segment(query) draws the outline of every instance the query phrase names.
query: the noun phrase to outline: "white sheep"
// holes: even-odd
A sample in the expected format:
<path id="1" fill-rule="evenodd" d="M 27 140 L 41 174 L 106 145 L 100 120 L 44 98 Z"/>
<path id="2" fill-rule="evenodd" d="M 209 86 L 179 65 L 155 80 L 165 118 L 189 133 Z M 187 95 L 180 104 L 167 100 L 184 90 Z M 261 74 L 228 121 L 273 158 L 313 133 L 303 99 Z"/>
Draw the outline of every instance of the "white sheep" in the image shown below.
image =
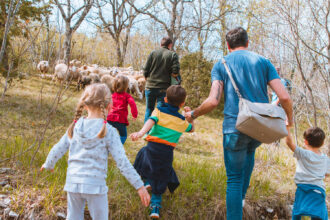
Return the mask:
<path id="1" fill-rule="evenodd" d="M 92 73 L 88 76 L 91 78 L 91 84 L 95 83 L 99 83 L 100 82 L 100 78 L 98 74 L 94 73 Z"/>
<path id="2" fill-rule="evenodd" d="M 129 84 L 128 88 L 131 93 L 134 94 L 138 95 L 138 96 L 142 101 L 143 97 L 143 96 L 139 89 L 138 81 L 131 76 L 127 76 L 129 80 Z"/>
<path id="3" fill-rule="evenodd" d="M 109 75 L 103 75 L 101 78 L 101 83 L 105 83 L 109 88 L 112 93 L 113 91 L 113 83 L 114 77 L 113 77 Z"/>
<path id="4" fill-rule="evenodd" d="M 65 60 L 61 59 L 60 59 L 55 62 L 56 66 L 58 64 L 64 64 L 65 62 Z"/>
<path id="5" fill-rule="evenodd" d="M 47 61 L 40 61 L 37 66 L 37 69 L 43 74 L 48 72 L 49 68 L 49 62 Z"/>
<path id="6" fill-rule="evenodd" d="M 76 59 L 72 60 L 70 62 L 71 67 L 72 66 L 76 66 L 74 67 L 80 68 L 82 66 L 82 62 Z"/>
<path id="7" fill-rule="evenodd" d="M 61 82 L 63 81 L 67 81 L 74 80 L 78 82 L 77 87 L 78 91 L 80 89 L 80 85 L 79 84 L 81 76 L 80 72 L 79 72 L 75 66 L 69 66 L 69 69 L 68 66 L 66 64 L 60 63 L 55 66 L 55 70 L 53 78 L 54 81 L 56 79 Z"/>
<path id="8" fill-rule="evenodd" d="M 138 81 L 138 84 L 139 90 L 142 94 L 144 97 L 145 91 L 146 81 L 144 77 L 142 78 L 140 78 L 136 81 Z"/>

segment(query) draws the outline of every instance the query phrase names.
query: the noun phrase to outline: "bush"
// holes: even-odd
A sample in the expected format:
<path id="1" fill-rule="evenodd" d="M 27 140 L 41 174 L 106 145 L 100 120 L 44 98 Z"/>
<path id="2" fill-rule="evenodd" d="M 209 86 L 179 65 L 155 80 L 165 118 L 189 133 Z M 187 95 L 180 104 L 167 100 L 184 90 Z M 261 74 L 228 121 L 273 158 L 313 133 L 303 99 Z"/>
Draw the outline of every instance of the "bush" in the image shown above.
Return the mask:
<path id="1" fill-rule="evenodd" d="M 203 56 L 201 52 L 195 52 L 197 53 L 192 53 L 185 56 L 180 60 L 181 69 L 182 85 L 187 91 L 187 95 L 186 104 L 191 107 L 194 108 L 198 106 L 208 97 L 211 86 L 211 72 L 213 65 L 213 63 L 207 60 Z M 213 114 L 219 115 L 223 108 L 223 98 L 220 104 L 216 111 L 213 111 Z"/>

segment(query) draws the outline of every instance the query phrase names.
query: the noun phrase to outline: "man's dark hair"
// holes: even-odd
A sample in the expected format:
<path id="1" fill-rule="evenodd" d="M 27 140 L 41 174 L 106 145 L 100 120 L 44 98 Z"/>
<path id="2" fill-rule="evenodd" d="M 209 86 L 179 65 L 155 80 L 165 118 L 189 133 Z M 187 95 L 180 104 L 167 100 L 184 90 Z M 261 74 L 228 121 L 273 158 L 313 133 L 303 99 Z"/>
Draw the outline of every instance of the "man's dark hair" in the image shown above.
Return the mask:
<path id="1" fill-rule="evenodd" d="M 307 140 L 308 144 L 313 147 L 318 148 L 322 146 L 324 142 L 325 137 L 325 133 L 324 132 L 321 128 L 317 127 L 311 127 L 305 131 L 303 135 L 305 140 Z"/>
<path id="2" fill-rule="evenodd" d="M 174 106 L 179 107 L 179 105 L 185 102 L 186 96 L 186 90 L 182 87 L 179 85 L 173 85 L 169 87 L 166 92 L 166 95 L 168 103 Z"/>
<path id="3" fill-rule="evenodd" d="M 241 27 L 237 27 L 237 28 L 230 30 L 226 35 L 226 40 L 228 43 L 230 48 L 233 49 L 234 49 L 238 47 L 242 47 L 240 46 L 246 47 L 246 46 L 248 42 L 248 35 L 246 31 L 246 30 Z"/>
<path id="4" fill-rule="evenodd" d="M 161 46 L 164 47 L 168 48 L 168 46 L 172 43 L 173 43 L 172 39 L 169 37 L 163 37 L 161 41 Z"/>

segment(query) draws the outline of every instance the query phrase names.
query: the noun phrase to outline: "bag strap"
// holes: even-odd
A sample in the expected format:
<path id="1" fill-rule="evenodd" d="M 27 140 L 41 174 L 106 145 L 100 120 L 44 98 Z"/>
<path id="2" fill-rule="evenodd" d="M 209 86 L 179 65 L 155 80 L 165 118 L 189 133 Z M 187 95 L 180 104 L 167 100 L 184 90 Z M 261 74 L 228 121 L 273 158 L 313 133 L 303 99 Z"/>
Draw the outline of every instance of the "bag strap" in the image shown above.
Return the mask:
<path id="1" fill-rule="evenodd" d="M 239 98 L 242 98 L 242 95 L 241 95 L 237 86 L 232 76 L 230 69 L 228 67 L 224 58 L 222 58 L 222 62 L 224 65 L 227 73 L 229 77 L 236 92 Z"/>

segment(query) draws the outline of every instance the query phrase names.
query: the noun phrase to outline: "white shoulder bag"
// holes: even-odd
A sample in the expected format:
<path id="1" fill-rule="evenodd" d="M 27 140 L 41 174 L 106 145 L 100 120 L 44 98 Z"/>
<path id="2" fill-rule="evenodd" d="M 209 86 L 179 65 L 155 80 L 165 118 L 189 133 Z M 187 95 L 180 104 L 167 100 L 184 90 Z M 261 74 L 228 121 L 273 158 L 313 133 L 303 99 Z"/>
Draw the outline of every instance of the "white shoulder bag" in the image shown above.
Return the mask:
<path id="1" fill-rule="evenodd" d="M 267 103 L 254 103 L 248 100 L 243 98 L 239 91 L 237 86 L 228 67 L 224 58 L 222 58 L 222 62 L 224 65 L 231 82 L 239 98 L 239 113 L 237 119 L 236 125 L 236 129 L 245 134 L 263 143 L 271 143 L 288 135 L 286 127 L 286 116 L 285 111 L 281 107 Z"/>

